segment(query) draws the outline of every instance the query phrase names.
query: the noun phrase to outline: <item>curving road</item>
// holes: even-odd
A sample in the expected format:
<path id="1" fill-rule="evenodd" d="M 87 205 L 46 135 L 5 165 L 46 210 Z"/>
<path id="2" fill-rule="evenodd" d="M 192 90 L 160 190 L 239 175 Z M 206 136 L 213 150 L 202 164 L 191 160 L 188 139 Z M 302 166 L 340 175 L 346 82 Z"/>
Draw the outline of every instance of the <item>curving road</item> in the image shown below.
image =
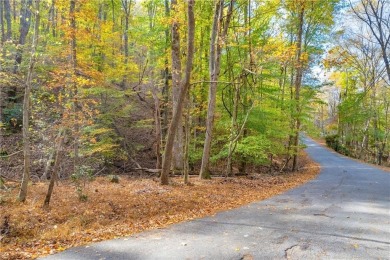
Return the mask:
<path id="1" fill-rule="evenodd" d="M 143 233 L 127 238 L 106 241 L 72 249 L 48 257 L 47 259 L 168 259 L 317 259 L 390 259 L 390 173 L 343 157 L 322 147 L 310 139 L 304 138 L 308 146 L 307 151 L 311 157 L 323 166 L 318 178 L 302 186 L 270 199 L 250 204 L 240 208 L 220 213 L 214 216 L 174 225 L 168 228 Z"/>

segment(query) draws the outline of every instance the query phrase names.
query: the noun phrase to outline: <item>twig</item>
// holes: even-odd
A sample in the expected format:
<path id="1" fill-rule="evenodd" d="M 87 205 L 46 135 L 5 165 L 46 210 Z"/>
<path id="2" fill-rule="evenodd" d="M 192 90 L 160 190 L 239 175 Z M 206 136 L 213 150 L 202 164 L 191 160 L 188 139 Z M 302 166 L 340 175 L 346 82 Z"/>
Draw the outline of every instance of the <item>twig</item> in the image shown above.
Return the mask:
<path id="1" fill-rule="evenodd" d="M 23 150 L 19 150 L 21 151 L 18 151 L 9 155 L 0 155 L 0 158 L 3 158 L 10 157 L 21 152 L 23 152 Z"/>

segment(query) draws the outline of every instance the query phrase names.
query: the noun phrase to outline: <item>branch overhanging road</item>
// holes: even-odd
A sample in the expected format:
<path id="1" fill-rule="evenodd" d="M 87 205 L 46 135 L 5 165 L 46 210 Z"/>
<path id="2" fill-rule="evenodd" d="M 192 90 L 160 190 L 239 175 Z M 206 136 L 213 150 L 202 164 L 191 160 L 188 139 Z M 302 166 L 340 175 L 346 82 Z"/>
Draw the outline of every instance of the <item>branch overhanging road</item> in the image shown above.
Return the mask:
<path id="1" fill-rule="evenodd" d="M 390 173 L 344 157 L 330 151 L 308 138 L 304 138 L 309 155 L 323 166 L 319 177 L 302 186 L 275 197 L 235 209 L 219 213 L 213 216 L 173 225 L 168 228 L 141 233 L 130 237 L 106 241 L 72 249 L 48 257 L 45 259 L 75 259 L 79 260 L 92 259 L 237 259 L 390 259 Z"/>

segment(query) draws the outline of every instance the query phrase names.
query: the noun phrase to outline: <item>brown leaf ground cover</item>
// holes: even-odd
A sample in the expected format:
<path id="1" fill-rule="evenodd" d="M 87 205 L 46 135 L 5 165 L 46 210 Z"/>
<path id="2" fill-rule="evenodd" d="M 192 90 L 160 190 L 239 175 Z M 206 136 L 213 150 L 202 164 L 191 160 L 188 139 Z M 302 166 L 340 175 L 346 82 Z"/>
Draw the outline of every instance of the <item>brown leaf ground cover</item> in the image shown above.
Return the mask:
<path id="1" fill-rule="evenodd" d="M 299 172 L 278 174 L 253 174 L 247 177 L 225 178 L 215 178 L 204 182 L 195 177 L 191 177 L 191 185 L 184 185 L 181 178 L 173 178 L 171 186 L 160 186 L 156 179 L 144 179 L 121 176 L 119 183 L 110 183 L 106 176 L 97 178 L 85 187 L 89 199 L 85 202 L 80 202 L 73 186 L 70 182 L 62 181 L 55 187 L 50 210 L 45 210 L 41 208 L 47 188 L 47 183 L 35 183 L 30 186 L 28 201 L 23 204 L 15 201 L 18 190 L 17 184 L 7 191 L 0 191 L 0 229 L 3 224 L 4 218 L 9 216 L 9 234 L 5 236 L 0 236 L 0 259 L 31 259 L 64 250 L 66 248 L 118 237 L 131 235 L 138 232 L 167 226 L 171 224 L 215 214 L 220 211 L 238 207 L 251 202 L 265 199 L 300 185 L 314 178 L 319 172 L 319 166 L 305 157 L 305 166 Z"/>

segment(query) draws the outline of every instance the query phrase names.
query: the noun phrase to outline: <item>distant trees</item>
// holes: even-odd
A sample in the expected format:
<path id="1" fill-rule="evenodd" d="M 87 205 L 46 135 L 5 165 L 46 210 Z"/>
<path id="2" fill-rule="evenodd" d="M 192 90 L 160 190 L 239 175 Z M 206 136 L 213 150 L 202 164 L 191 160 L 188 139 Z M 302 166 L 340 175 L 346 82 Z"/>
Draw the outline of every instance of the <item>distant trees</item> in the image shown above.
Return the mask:
<path id="1" fill-rule="evenodd" d="M 358 23 L 360 20 L 360 26 L 355 26 L 351 28 L 346 28 L 346 34 L 339 38 L 338 43 L 329 53 L 326 64 L 334 70 L 332 77 L 339 89 L 339 96 L 337 110 L 337 134 L 335 138 L 338 150 L 342 153 L 349 155 L 381 165 L 389 159 L 389 133 L 390 129 L 389 112 L 389 93 L 388 55 L 390 51 L 390 43 L 389 26 L 390 20 L 389 1 L 362 0 L 350 5 L 352 13 L 351 18 Z"/>

